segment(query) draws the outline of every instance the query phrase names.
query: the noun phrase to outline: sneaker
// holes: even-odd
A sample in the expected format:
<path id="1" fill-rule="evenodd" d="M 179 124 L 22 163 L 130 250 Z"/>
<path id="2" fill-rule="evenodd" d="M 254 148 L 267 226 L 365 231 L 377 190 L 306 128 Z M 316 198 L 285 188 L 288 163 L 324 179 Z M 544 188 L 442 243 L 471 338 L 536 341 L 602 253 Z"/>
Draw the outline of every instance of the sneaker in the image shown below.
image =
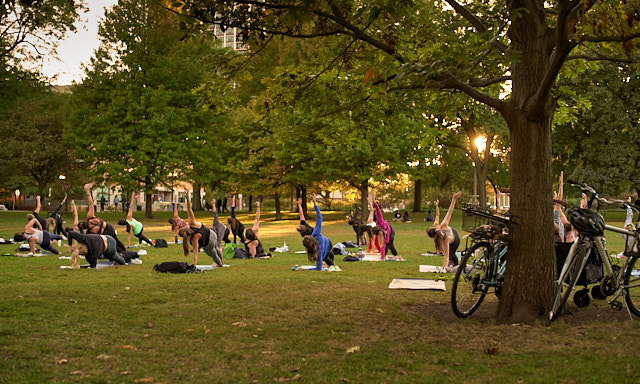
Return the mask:
<path id="1" fill-rule="evenodd" d="M 334 271 L 342 271 L 340 267 L 338 265 L 334 265 Z"/>
<path id="2" fill-rule="evenodd" d="M 336 271 L 335 265 L 330 266 L 328 267 L 328 271 Z"/>
<path id="3" fill-rule="evenodd" d="M 134 258 L 136 259 L 131 259 L 130 262 L 132 264 L 140 264 L 144 263 L 138 258 Z"/>

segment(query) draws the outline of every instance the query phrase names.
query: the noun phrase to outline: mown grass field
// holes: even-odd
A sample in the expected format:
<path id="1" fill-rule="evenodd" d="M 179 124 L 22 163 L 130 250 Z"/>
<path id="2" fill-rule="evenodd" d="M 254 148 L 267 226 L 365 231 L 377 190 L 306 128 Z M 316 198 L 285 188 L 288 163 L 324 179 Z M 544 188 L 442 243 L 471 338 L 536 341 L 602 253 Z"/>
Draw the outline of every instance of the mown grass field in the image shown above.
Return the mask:
<path id="1" fill-rule="evenodd" d="M 290 266 L 308 264 L 304 255 L 293 253 L 303 248 L 295 229 L 297 215 L 286 213 L 287 220 L 274 222 L 274 212 L 262 211 L 261 238 L 265 248 L 287 244 L 291 250 L 267 260 L 226 260 L 230 267 L 197 274 L 173 275 L 154 272 L 152 266 L 162 261 L 185 260 L 180 244 L 161 249 L 146 247 L 148 255 L 141 257 L 143 264 L 96 270 L 59 269 L 70 262 L 54 256 L 28 257 L 3 256 L 0 260 L 0 383 L 270 383 L 287 382 L 316 383 L 640 383 L 640 344 L 637 340 L 638 322 L 598 301 L 583 310 L 575 308 L 552 325 L 498 325 L 492 319 L 496 298 L 488 298 L 477 313 L 465 321 L 454 316 L 450 307 L 450 280 L 446 280 L 447 292 L 397 290 L 387 289 L 393 278 L 440 278 L 445 276 L 418 272 L 419 264 L 441 264 L 441 258 L 420 255 L 434 247 L 424 232 L 423 214 L 410 224 L 392 223 L 396 230 L 396 246 L 405 262 L 338 262 L 343 272 L 292 271 Z M 323 233 L 335 242 L 355 239 L 354 233 L 344 220 L 345 212 L 326 212 Z M 26 212 L 0 212 L 0 237 L 9 238 L 24 226 Z M 135 214 L 144 224 L 147 237 L 172 239 L 165 211 L 152 221 Z M 618 235 L 611 235 L 606 244 L 614 251 L 622 245 Z M 250 228 L 254 215 L 244 212 L 238 217 Z M 16 245 L 0 245 L 0 253 L 14 253 Z M 210 213 L 197 213 L 199 219 L 210 226 Z M 115 224 L 119 215 L 110 212 L 102 217 Z M 198 264 L 210 264 L 210 258 L 202 253 Z M 458 210 L 453 225 L 460 230 L 461 220 Z"/>

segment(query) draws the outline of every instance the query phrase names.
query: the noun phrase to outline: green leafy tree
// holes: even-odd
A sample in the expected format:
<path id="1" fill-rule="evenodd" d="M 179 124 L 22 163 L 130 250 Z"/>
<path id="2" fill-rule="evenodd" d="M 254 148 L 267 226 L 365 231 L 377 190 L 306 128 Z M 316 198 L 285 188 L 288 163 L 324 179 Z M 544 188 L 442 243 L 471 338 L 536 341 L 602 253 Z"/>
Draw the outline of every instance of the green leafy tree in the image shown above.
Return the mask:
<path id="1" fill-rule="evenodd" d="M 637 117 L 637 112 L 640 107 L 639 87 L 640 79 L 635 65 L 603 64 L 594 71 L 595 75 L 587 77 L 562 77 L 556 94 L 565 109 L 578 112 L 561 120 L 554 126 L 553 137 L 554 161 L 559 172 L 565 171 L 565 179 L 570 178 L 586 182 L 601 193 L 614 195 L 640 189 L 640 171 L 637 166 L 640 161 L 640 128 Z"/>
<path id="2" fill-rule="evenodd" d="M 43 90 L 38 96 L 28 99 L 21 99 L 15 109 L 11 110 L 5 120 L 0 120 L 0 136 L 3 142 L 3 149 L 0 153 L 0 184 L 10 188 L 25 187 L 29 188 L 34 185 L 38 195 L 42 195 L 45 188 L 58 181 L 59 175 L 66 174 L 74 167 L 74 163 L 63 140 L 63 133 L 69 110 L 67 105 L 69 96 Z"/>
<path id="3" fill-rule="evenodd" d="M 208 148 L 215 138 L 211 123 L 213 112 L 203 109 L 193 91 L 207 77 L 206 64 L 215 61 L 216 55 L 225 55 L 229 52 L 218 47 L 201 34 L 190 36 L 181 26 L 180 17 L 162 7 L 155 1 L 123 0 L 107 12 L 99 30 L 102 43 L 89 64 L 86 81 L 74 88 L 76 105 L 73 124 L 67 137 L 74 149 L 74 154 L 84 160 L 96 179 L 122 185 L 127 190 L 142 186 L 146 196 L 146 217 L 152 217 L 151 196 L 157 185 L 174 181 L 168 176 L 176 173 L 196 182 L 201 182 L 195 177 L 204 169 L 208 169 L 210 159 L 206 159 Z"/>
<path id="4" fill-rule="evenodd" d="M 220 2 L 187 1 L 184 9 L 203 21 L 245 28 L 248 36 L 262 42 L 273 34 L 304 37 L 329 36 L 349 37 L 353 43 L 346 42 L 346 49 L 355 54 L 361 49 L 377 53 L 380 79 L 376 84 L 387 90 L 412 88 L 462 92 L 499 112 L 508 126 L 511 143 L 511 212 L 519 221 L 510 234 L 510 261 L 497 315 L 501 321 L 528 322 L 545 317 L 554 290 L 555 260 L 552 209 L 551 125 L 555 105 L 551 92 L 560 71 L 567 62 L 576 59 L 628 60 L 633 54 L 634 39 L 640 36 L 637 23 L 640 18 L 636 3 L 613 0 L 547 2 L 540 0 L 499 2 L 481 1 L 463 4 L 453 0 L 437 3 L 406 1 L 276 1 L 237 1 Z M 497 97 L 486 87 L 497 84 L 504 85 L 507 97 Z"/>

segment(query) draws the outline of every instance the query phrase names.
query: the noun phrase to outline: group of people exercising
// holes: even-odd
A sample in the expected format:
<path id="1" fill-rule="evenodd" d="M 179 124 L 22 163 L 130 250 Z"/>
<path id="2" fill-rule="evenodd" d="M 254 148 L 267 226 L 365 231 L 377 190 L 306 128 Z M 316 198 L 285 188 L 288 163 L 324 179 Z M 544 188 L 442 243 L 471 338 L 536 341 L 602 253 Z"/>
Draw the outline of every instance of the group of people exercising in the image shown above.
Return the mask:
<path id="1" fill-rule="evenodd" d="M 28 240 L 30 252 L 35 253 L 36 244 L 55 255 L 60 253 L 51 244 L 58 240 L 68 241 L 74 267 L 80 255 L 84 256 L 91 268 L 95 268 L 99 259 L 106 259 L 116 264 L 140 263 L 136 252 L 129 252 L 119 239 L 113 226 L 95 215 L 95 209 L 90 184 L 84 185 L 88 205 L 86 221 L 79 222 L 75 201 L 70 201 L 75 220 L 72 227 L 63 228 L 59 211 L 67 199 L 67 195 L 45 221 L 39 214 L 41 209 L 40 195 L 36 197 L 36 208 L 28 216 L 24 231 L 13 236 L 16 241 Z M 233 234 L 233 244 L 239 238 L 247 258 L 258 258 L 266 255 L 259 237 L 260 203 L 256 202 L 256 212 L 253 226 L 247 229 L 235 216 L 236 197 L 232 195 L 231 214 L 226 225 L 219 221 L 216 198 L 212 199 L 213 223 L 211 229 L 195 219 L 188 190 L 186 193 L 187 221 L 179 217 L 177 201 L 173 203 L 174 211 L 173 217 L 169 219 L 175 242 L 181 237 L 185 257 L 193 253 L 192 265 L 197 265 L 200 249 L 212 258 L 214 267 L 223 267 L 222 241 L 230 243 L 229 237 Z M 369 244 L 366 252 L 371 253 L 374 245 L 382 260 L 389 259 L 402 260 L 394 246 L 395 230 L 383 217 L 379 204 L 370 194 L 368 198 L 369 216 L 365 225 L 359 218 L 358 207 L 349 222 L 356 234 L 358 246 Z M 307 224 L 302 207 L 302 199 L 298 199 L 298 208 L 300 216 L 300 225 L 296 228 L 303 238 L 302 242 L 309 261 L 316 263 L 313 269 L 322 271 L 324 262 L 331 270 L 341 270 L 335 263 L 332 243 L 322 232 L 322 215 L 314 194 L 312 197 L 316 218 L 315 228 Z M 448 226 L 456 201 L 462 193 L 458 192 L 454 195 L 448 211 L 443 220 L 439 222 L 439 210 L 436 202 L 436 214 L 433 226 L 427 230 L 428 236 L 434 239 L 437 252 L 444 254 L 444 265 L 448 270 L 458 265 L 455 253 L 461 241 L 456 230 Z M 118 224 L 125 227 L 128 247 L 131 247 L 131 235 L 137 237 L 140 243 L 155 244 L 143 234 L 144 225 L 133 217 L 133 205 L 129 205 L 126 219 L 119 219 Z M 130 201 L 134 201 L 134 192 Z"/>

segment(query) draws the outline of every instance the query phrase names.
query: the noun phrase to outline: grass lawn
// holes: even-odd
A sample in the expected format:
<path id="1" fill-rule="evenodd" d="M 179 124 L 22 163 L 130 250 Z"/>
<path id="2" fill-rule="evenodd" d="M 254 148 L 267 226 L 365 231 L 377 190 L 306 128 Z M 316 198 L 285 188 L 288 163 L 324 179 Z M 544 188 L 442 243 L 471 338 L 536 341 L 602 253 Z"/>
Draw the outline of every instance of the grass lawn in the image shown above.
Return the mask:
<path id="1" fill-rule="evenodd" d="M 629 320 L 624 310 L 618 313 L 600 301 L 580 310 L 569 302 L 570 311 L 550 326 L 534 325 L 496 325 L 492 319 L 497 300 L 489 295 L 477 313 L 466 320 L 455 318 L 450 307 L 451 275 L 446 282 L 448 292 L 396 290 L 387 288 L 393 278 L 441 278 L 445 275 L 418 272 L 419 264 L 441 264 L 443 258 L 420 255 L 435 248 L 424 232 L 423 215 L 413 215 L 413 224 L 391 223 L 396 230 L 396 247 L 406 262 L 343 262 L 337 259 L 343 272 L 291 271 L 293 265 L 309 264 L 305 255 L 293 253 L 302 249 L 301 239 L 295 229 L 297 215 L 286 213 L 286 220 L 274 222 L 274 212 L 263 211 L 260 235 L 265 248 L 287 244 L 291 250 L 266 260 L 224 260 L 230 267 L 197 274 L 173 275 L 153 272 L 152 265 L 164 261 L 185 261 L 180 244 L 161 249 L 148 248 L 142 264 L 95 270 L 59 269 L 70 262 L 53 255 L 27 258 L 11 256 L 0 257 L 0 383 L 279 383 L 284 382 L 329 383 L 640 383 L 640 344 L 637 340 L 639 319 Z M 323 233 L 335 243 L 355 239 L 354 233 L 344 220 L 345 212 L 324 213 Z M 170 212 L 160 212 L 154 221 L 135 215 L 145 226 L 146 236 L 173 240 L 167 221 Z M 25 212 L 0 212 L 0 237 L 9 238 L 25 225 Z M 609 249 L 619 251 L 622 243 L 619 235 L 611 234 L 607 242 Z M 253 221 L 253 215 L 244 212 L 238 217 L 249 228 Z M 0 254 L 15 252 L 16 245 L 0 245 Z M 197 218 L 209 226 L 212 221 L 209 213 L 199 213 Z M 122 214 L 107 213 L 102 217 L 114 224 Z M 463 234 L 458 210 L 452 224 Z M 209 264 L 212 260 L 202 252 L 198 264 Z"/>

